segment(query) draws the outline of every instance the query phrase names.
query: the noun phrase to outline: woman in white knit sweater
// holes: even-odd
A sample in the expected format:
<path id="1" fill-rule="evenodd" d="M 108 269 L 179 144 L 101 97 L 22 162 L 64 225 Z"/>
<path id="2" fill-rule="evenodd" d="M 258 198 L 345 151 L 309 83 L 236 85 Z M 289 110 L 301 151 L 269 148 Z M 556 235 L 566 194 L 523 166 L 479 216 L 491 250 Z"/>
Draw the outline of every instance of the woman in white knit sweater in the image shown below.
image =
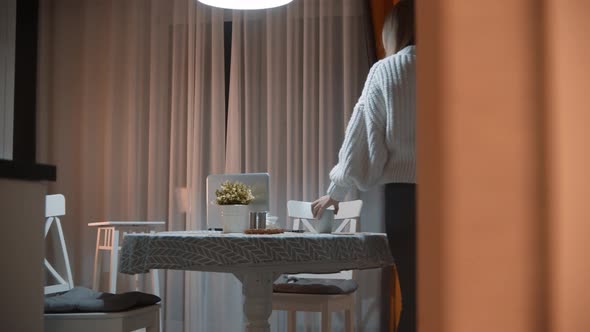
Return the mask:
<path id="1" fill-rule="evenodd" d="M 374 64 L 367 77 L 364 88 L 351 117 L 339 155 L 339 162 L 330 173 L 331 182 L 326 195 L 313 202 L 312 207 L 314 216 L 319 217 L 327 207 L 332 206 L 338 211 L 338 203 L 344 199 L 349 189 L 367 190 L 377 185 L 385 184 L 385 223 L 391 249 L 396 262 L 402 293 L 402 311 L 398 331 L 403 332 L 415 332 L 415 310 L 416 252 L 415 199 L 415 112 L 416 106 L 415 86 L 414 5 L 412 0 L 402 0 L 396 4 L 385 20 L 382 35 L 383 43 L 388 56 Z"/>

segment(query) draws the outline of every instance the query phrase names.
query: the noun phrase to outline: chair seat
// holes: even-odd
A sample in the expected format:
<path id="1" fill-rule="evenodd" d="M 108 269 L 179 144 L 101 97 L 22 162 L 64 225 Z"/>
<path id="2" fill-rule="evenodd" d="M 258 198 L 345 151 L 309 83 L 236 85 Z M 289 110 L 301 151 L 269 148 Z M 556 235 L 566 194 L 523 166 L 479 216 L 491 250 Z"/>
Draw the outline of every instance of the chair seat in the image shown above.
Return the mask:
<path id="1" fill-rule="evenodd" d="M 107 331 L 112 332 L 125 332 L 134 331 L 142 329 L 146 332 L 159 332 L 159 320 L 160 304 L 155 304 L 123 311 L 113 312 L 87 312 L 65 313 L 48 313 L 44 314 L 44 332 L 103 332 Z"/>
<path id="2" fill-rule="evenodd" d="M 357 290 L 358 285 L 354 280 L 346 279 L 332 279 L 310 278 L 299 278 L 291 276 L 281 276 L 273 285 L 273 292 L 280 293 L 314 294 L 334 295 L 339 294 L 350 294 Z"/>
<path id="3" fill-rule="evenodd" d="M 131 292 L 116 294 L 97 292 L 87 288 L 81 287 L 75 287 L 69 291 L 59 295 L 45 297 L 45 313 L 71 313 L 94 312 L 117 312 L 152 305 L 162 301 L 159 297 L 155 295 L 139 292 Z"/>

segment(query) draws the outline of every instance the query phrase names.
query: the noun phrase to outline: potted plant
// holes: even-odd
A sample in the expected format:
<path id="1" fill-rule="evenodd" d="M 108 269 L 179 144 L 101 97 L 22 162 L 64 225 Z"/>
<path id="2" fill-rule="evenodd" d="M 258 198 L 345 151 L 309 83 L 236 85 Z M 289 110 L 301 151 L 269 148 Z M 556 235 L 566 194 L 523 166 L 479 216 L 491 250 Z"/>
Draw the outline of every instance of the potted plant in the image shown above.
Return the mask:
<path id="1" fill-rule="evenodd" d="M 224 233 L 242 232 L 248 228 L 248 204 L 254 200 L 251 187 L 248 186 L 241 182 L 237 181 L 234 182 L 226 181 L 221 184 L 220 188 L 215 191 L 216 197 L 216 202 L 220 207 L 222 221 Z"/>

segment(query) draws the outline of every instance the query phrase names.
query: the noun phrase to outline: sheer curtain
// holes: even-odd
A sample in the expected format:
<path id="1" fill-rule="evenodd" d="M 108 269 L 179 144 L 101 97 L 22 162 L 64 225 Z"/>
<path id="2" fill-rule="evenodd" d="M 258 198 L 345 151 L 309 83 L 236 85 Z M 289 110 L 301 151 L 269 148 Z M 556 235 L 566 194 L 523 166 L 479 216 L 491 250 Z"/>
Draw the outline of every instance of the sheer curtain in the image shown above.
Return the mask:
<path id="1" fill-rule="evenodd" d="M 41 0 L 41 18 L 39 60 L 38 118 L 39 161 L 57 165 L 58 181 L 51 185 L 50 192 L 66 194 L 68 215 L 63 220 L 76 285 L 90 286 L 96 231 L 87 227 L 88 222 L 100 220 L 166 220 L 168 230 L 200 229 L 205 226 L 205 179 L 208 174 L 224 172 L 225 128 L 225 114 L 223 48 L 223 11 L 212 9 L 193 0 Z M 206 319 L 206 304 L 201 299 L 202 287 L 201 274 L 172 271 L 166 273 L 163 283 L 167 331 L 206 331 L 199 324 Z"/>
<path id="2" fill-rule="evenodd" d="M 368 4 L 362 1 L 348 0 L 298 0 L 287 6 L 265 11 L 234 11 L 233 26 L 229 110 L 228 116 L 226 172 L 269 172 L 271 177 L 270 212 L 277 215 L 283 226 L 287 226 L 286 203 L 289 199 L 312 200 L 324 194 L 329 184 L 328 173 L 337 161 L 337 154 L 350 116 L 361 91 L 373 57 Z M 379 323 L 380 295 L 380 271 L 362 271 L 358 274 L 360 283 L 357 300 L 357 330 L 378 330 Z M 363 231 L 383 231 L 382 218 L 376 213 L 365 213 L 361 221 Z M 378 189 L 373 192 L 361 194 L 365 202 L 365 211 L 379 211 L 380 197 Z M 310 314 L 301 315 L 297 326 L 319 328 L 318 319 Z M 283 317 L 275 312 L 272 319 L 275 326 L 282 326 Z M 342 328 L 341 316 L 335 323 L 335 328 Z M 360 193 L 352 192 L 350 198 L 357 198 Z"/>
<path id="3" fill-rule="evenodd" d="M 76 285 L 91 286 L 95 232 L 86 223 L 99 220 L 166 220 L 168 230 L 201 229 L 205 227 L 205 179 L 209 173 L 268 171 L 271 175 L 271 210 L 285 224 L 286 200 L 291 199 L 312 199 L 324 192 L 328 184 L 328 172 L 335 162 L 346 124 L 370 66 L 368 17 L 364 2 L 351 0 L 299 0 L 289 6 L 267 11 L 234 12 L 229 109 L 226 134 L 223 27 L 223 11 L 204 6 L 193 0 L 41 0 L 39 57 L 38 122 L 38 160 L 58 166 L 58 181 L 50 186 L 51 193 L 63 193 L 67 200 L 67 216 L 63 221 Z M 162 282 L 166 331 L 241 331 L 243 318 L 241 287 L 233 275 L 175 271 L 166 271 Z M 376 331 L 379 315 L 378 273 L 363 270 L 360 274 L 361 287 L 358 293 L 357 330 Z M 363 217 L 362 230 L 382 231 L 381 218 Z M 286 320 L 282 313 L 272 313 L 273 331 L 283 331 Z M 317 328 L 317 319 L 310 316 L 301 320 L 301 324 Z M 365 211 L 372 211 L 373 200 L 365 198 Z"/>

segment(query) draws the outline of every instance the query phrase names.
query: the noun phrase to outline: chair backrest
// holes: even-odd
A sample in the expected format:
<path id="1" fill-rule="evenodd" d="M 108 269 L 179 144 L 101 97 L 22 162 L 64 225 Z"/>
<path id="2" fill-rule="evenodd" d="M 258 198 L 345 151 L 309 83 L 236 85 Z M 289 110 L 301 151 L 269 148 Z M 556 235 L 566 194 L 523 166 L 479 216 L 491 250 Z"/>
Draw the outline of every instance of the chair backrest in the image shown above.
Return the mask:
<path id="1" fill-rule="evenodd" d="M 345 201 L 339 203 L 339 211 L 334 217 L 336 225 L 339 220 L 340 223 L 332 233 L 357 233 L 358 227 L 363 201 L 359 199 L 354 201 Z M 293 219 L 293 230 L 298 230 L 305 228 L 307 231 L 317 233 L 317 232 L 309 220 L 314 219 L 310 202 L 296 201 L 292 200 L 287 202 L 288 217 Z M 353 271 L 346 270 L 337 273 L 325 274 L 298 274 L 294 276 L 302 278 L 344 279 L 353 279 Z"/>
<path id="2" fill-rule="evenodd" d="M 221 184 L 226 181 L 239 181 L 251 187 L 255 199 L 248 205 L 249 211 L 269 211 L 269 173 L 240 173 L 238 174 L 212 174 L 208 176 L 206 181 L 207 187 L 206 203 L 207 211 L 207 227 L 211 228 L 222 227 L 221 218 L 221 214 L 219 206 L 215 202 L 216 196 L 215 191 L 220 188 Z"/>
<path id="3" fill-rule="evenodd" d="M 340 221 L 340 223 L 332 233 L 341 233 L 348 232 L 353 233 L 357 232 L 357 226 L 362 208 L 363 200 L 356 200 L 354 201 L 345 201 L 339 203 L 339 211 L 334 217 L 335 221 Z M 293 230 L 300 230 L 303 226 L 307 231 L 317 233 L 317 229 L 308 221 L 314 219 L 311 208 L 311 203 L 309 202 L 290 200 L 287 204 L 288 217 L 293 219 Z M 331 206 L 329 209 L 333 209 Z"/>
<path id="4" fill-rule="evenodd" d="M 53 241 L 55 252 L 55 259 L 60 260 L 64 270 L 61 274 L 57 270 L 45 257 L 44 261 L 44 267 L 50 275 L 56 282 L 50 283 L 44 286 L 44 294 L 50 294 L 67 291 L 74 287 L 73 280 L 63 233 L 59 217 L 65 215 L 65 197 L 60 194 L 55 195 L 47 195 L 46 200 L 45 238 L 46 240 L 50 230 L 55 229 L 54 235 L 58 237 Z"/>

